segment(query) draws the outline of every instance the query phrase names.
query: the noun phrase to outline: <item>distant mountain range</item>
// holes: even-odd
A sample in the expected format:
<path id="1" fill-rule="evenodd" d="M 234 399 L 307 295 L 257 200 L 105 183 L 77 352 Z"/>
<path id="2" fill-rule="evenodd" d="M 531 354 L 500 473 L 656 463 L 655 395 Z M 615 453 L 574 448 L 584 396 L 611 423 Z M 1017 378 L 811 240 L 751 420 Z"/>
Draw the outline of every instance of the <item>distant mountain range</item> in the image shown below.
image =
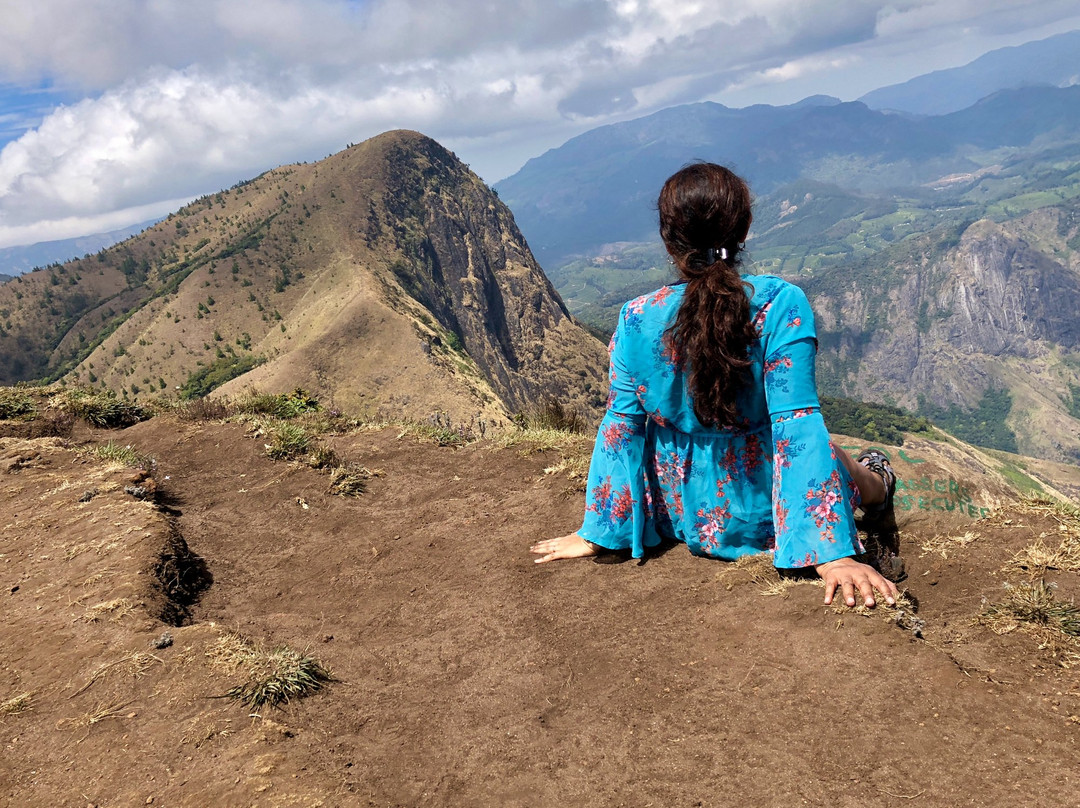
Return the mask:
<path id="1" fill-rule="evenodd" d="M 858 99 L 873 109 L 894 110 L 927 115 L 938 115 L 961 110 L 1000 90 L 1045 85 L 1062 87 L 1080 84 L 1080 31 L 1072 31 L 1038 41 L 992 51 L 964 66 L 937 71 L 914 78 L 906 82 L 877 89 Z"/>
<path id="2" fill-rule="evenodd" d="M 150 220 L 112 231 L 67 239 L 41 242 L 30 245 L 0 248 L 0 283 L 12 276 L 18 275 L 37 267 L 41 267 L 94 253 L 101 249 L 111 246 L 145 229 L 159 220 Z"/>
<path id="3" fill-rule="evenodd" d="M 227 393 L 251 385 L 278 391 L 301 386 L 326 401 L 351 410 L 426 418 L 437 412 L 499 420 L 554 400 L 583 411 L 598 411 L 605 399 L 605 346 L 572 319 L 528 250 L 507 208 L 477 176 L 442 146 L 415 132 L 390 132 L 315 163 L 283 167 L 192 203 L 135 237 L 93 255 L 31 272 L 0 286 L 0 386 L 28 379 L 59 379 L 110 389 L 128 399 L 143 400 L 166 391 L 199 394 L 218 386 Z"/>
<path id="4" fill-rule="evenodd" d="M 966 109 L 946 115 L 920 118 L 874 111 L 861 102 L 837 103 L 827 99 L 781 107 L 759 105 L 736 110 L 710 102 L 673 107 L 643 118 L 591 130 L 528 162 L 520 171 L 496 185 L 543 265 L 551 266 L 574 254 L 592 254 L 609 242 L 655 240 L 655 198 L 664 179 L 688 161 L 701 158 L 727 164 L 748 179 L 756 194 L 767 194 L 802 177 L 823 180 L 858 192 L 883 192 L 903 188 L 917 188 L 944 177 L 980 171 L 1016 151 L 1080 141 L 1080 86 L 1063 88 L 1043 87 L 1001 91 Z"/>

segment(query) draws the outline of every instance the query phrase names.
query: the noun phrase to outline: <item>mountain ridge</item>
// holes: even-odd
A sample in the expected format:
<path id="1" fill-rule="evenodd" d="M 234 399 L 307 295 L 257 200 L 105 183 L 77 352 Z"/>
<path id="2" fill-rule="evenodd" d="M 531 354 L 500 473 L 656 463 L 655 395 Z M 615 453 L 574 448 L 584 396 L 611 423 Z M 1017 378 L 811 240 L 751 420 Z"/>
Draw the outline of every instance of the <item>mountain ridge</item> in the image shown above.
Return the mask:
<path id="1" fill-rule="evenodd" d="M 876 109 L 898 110 L 914 114 L 935 115 L 958 111 L 999 90 L 1040 85 L 1063 86 L 1080 82 L 1080 31 L 1070 31 L 1030 43 L 993 50 L 965 65 L 924 74 L 904 82 L 875 89 L 857 99 Z"/>

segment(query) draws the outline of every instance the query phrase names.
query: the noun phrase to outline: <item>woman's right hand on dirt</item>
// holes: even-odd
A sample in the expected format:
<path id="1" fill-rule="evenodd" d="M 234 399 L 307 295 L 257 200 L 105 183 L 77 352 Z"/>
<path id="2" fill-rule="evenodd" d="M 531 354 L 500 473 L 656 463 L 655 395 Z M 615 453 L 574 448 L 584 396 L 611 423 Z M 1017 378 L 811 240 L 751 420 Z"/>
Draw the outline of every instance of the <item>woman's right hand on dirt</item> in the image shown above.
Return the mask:
<path id="1" fill-rule="evenodd" d="M 558 538 L 538 542 L 530 547 L 530 552 L 541 556 L 533 561 L 537 564 L 559 559 L 586 557 L 596 555 L 597 548 L 586 541 L 575 532 Z"/>

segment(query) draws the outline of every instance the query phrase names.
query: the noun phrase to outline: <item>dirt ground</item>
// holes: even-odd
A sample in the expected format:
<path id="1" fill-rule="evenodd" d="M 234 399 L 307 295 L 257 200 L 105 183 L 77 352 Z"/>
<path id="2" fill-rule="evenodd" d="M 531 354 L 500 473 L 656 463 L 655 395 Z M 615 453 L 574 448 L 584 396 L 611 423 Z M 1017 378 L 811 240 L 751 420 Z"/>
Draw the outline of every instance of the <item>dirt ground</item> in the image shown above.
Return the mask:
<path id="1" fill-rule="evenodd" d="M 998 635 L 980 616 L 1033 573 L 1006 561 L 1036 540 L 1051 544 L 1071 528 L 1052 512 L 1011 507 L 1010 488 L 959 450 L 911 442 L 896 462 L 906 480 L 896 518 L 915 610 L 869 613 L 821 605 L 822 588 L 807 582 L 780 588 L 768 571 L 693 558 L 680 546 L 639 563 L 608 558 L 534 566 L 527 546 L 579 526 L 583 496 L 565 476 L 543 473 L 557 457 L 480 443 L 456 449 L 423 444 L 392 429 L 331 438 L 338 454 L 382 472 L 358 499 L 330 496 L 326 476 L 301 464 L 271 461 L 243 426 L 158 417 L 120 432 L 78 430 L 71 439 L 4 437 L 0 447 L 0 804 L 15 806 L 672 806 L 1077 806 L 1080 757 L 1080 657 L 1022 627 Z M 222 695 L 239 683 L 237 668 L 221 658 L 221 641 L 236 635 L 265 648 L 287 646 L 318 658 L 336 678 L 323 692 L 257 713 Z M 153 480 L 76 451 L 112 440 L 156 457 Z M 1076 600 L 1078 574 L 1050 570 L 1059 601 Z"/>

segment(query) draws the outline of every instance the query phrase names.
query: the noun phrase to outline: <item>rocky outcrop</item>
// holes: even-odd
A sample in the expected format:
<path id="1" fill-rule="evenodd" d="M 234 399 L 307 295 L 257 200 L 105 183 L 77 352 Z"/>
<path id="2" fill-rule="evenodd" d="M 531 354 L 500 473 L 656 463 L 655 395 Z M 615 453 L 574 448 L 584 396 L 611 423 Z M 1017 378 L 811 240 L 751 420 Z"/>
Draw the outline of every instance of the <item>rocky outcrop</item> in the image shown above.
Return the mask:
<path id="1" fill-rule="evenodd" d="M 805 284 L 820 318 L 822 376 L 836 391 L 868 400 L 887 400 L 915 410 L 921 404 L 970 408 L 988 388 L 1005 388 L 1012 394 L 1013 406 L 1009 418 L 1025 453 L 1056 459 L 1080 460 L 1080 422 L 1069 414 L 1075 384 L 1080 386 L 1080 320 L 1076 317 L 1080 294 L 1080 273 L 1071 263 L 1065 243 L 1073 234 L 1067 209 L 1044 209 L 1010 223 L 975 222 L 957 236 L 942 232 L 919 238 L 902 253 L 893 250 L 860 269 L 861 278 L 824 275 Z"/>

